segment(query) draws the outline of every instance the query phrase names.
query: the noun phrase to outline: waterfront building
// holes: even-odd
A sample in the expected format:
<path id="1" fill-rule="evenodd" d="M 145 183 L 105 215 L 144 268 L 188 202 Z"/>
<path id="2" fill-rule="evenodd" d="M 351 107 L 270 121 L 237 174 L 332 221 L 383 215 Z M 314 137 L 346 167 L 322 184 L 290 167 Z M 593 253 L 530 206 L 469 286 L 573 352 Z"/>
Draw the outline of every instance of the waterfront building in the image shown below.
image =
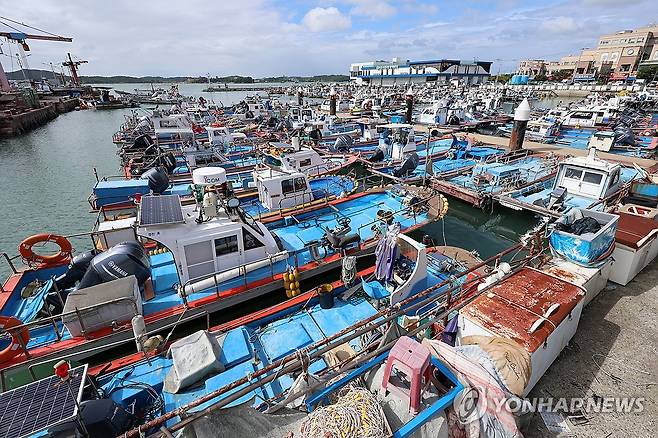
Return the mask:
<path id="1" fill-rule="evenodd" d="M 521 61 L 519 66 L 518 73 L 522 75 L 526 75 L 532 78 L 539 75 L 547 75 L 547 64 L 545 60 L 541 59 L 528 59 Z"/>
<path id="2" fill-rule="evenodd" d="M 632 30 L 624 30 L 600 36 L 595 47 L 583 49 L 580 53 L 564 56 L 557 61 L 529 60 L 522 60 L 519 66 L 519 72 L 533 76 L 532 71 L 539 71 L 543 65 L 548 76 L 553 75 L 559 71 L 570 71 L 575 81 L 583 81 L 606 78 L 610 80 L 624 80 L 635 77 L 639 68 L 645 65 L 658 65 L 658 24 L 653 24 Z"/>
<path id="3" fill-rule="evenodd" d="M 472 60 L 472 61 L 444 59 L 440 59 L 417 61 L 403 60 L 399 58 L 394 58 L 390 61 L 375 61 L 356 63 L 351 64 L 349 74 L 351 80 L 361 83 L 376 85 L 388 86 L 404 84 L 436 82 L 441 83 L 449 83 L 456 80 L 465 85 L 484 83 L 489 79 L 492 62 Z"/>

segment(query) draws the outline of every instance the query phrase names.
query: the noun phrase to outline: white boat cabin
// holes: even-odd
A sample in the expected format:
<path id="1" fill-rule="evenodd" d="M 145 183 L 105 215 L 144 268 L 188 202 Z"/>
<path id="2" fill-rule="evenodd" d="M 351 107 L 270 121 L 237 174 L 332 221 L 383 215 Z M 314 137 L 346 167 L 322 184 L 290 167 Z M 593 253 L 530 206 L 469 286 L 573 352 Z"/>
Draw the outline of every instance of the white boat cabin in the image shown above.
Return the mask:
<path id="1" fill-rule="evenodd" d="M 258 192 L 259 201 L 264 206 L 271 211 L 283 209 L 292 208 L 314 200 L 312 191 L 306 175 L 300 172 L 287 173 L 271 169 L 254 170 L 254 179 Z"/>
<path id="2" fill-rule="evenodd" d="M 165 139 L 174 138 L 182 140 L 191 140 L 194 138 L 194 134 L 191 121 L 186 114 L 174 114 L 163 116 L 156 112 L 151 118 L 156 138 L 161 139 Z"/>
<path id="3" fill-rule="evenodd" d="M 246 135 L 243 133 L 231 133 L 228 127 L 224 126 L 214 126 L 210 125 L 205 127 L 205 128 L 208 133 L 208 140 L 212 146 L 228 146 L 232 144 L 235 140 L 246 140 Z"/>
<path id="4" fill-rule="evenodd" d="M 336 104 L 336 111 L 339 112 L 345 112 L 349 111 L 350 107 L 350 105 L 349 101 L 346 101 L 341 99 L 337 99 Z M 330 99 L 325 99 L 327 100 L 324 100 L 320 107 L 320 110 L 326 112 L 330 112 Z"/>
<path id="5" fill-rule="evenodd" d="M 177 268 L 181 286 L 191 282 L 191 288 L 185 287 L 186 293 L 198 291 L 211 287 L 215 281 L 212 274 L 219 273 L 218 281 L 223 281 L 238 275 L 239 267 L 247 264 L 247 269 L 257 269 L 259 263 L 269 263 L 270 256 L 280 253 L 280 249 L 270 231 L 262 224 L 253 220 L 240 209 L 237 198 L 222 200 L 216 189 L 226 183 L 226 175 L 223 168 L 199 168 L 193 174 L 193 182 L 197 189 L 204 192 L 203 201 L 192 206 L 182 206 L 178 195 L 144 196 L 141 201 L 137 221 L 137 234 L 156 241 L 165 246 L 172 252 Z"/>
<path id="6" fill-rule="evenodd" d="M 330 164 L 316 151 L 310 148 L 304 147 L 296 147 L 285 143 L 277 142 L 270 142 L 270 148 L 262 150 L 263 156 L 263 162 L 268 166 L 279 171 L 289 173 L 300 172 L 309 175 L 316 175 L 330 170 Z"/>
<path id="7" fill-rule="evenodd" d="M 584 157 L 575 157 L 566 159 L 559 164 L 558 171 L 553 190 L 565 189 L 569 194 L 596 200 L 602 199 L 611 195 L 618 191 L 621 185 L 621 165 L 617 163 L 611 163 L 596 157 L 596 149 L 591 148 L 588 156 Z"/>
<path id="8" fill-rule="evenodd" d="M 412 125 L 401 123 L 390 123 L 378 126 L 379 138 L 379 147 L 384 153 L 386 157 L 395 160 L 401 160 L 411 153 L 416 152 L 416 148 L 415 133 Z"/>
<path id="9" fill-rule="evenodd" d="M 360 135 L 359 140 L 362 141 L 372 141 L 378 139 L 378 126 L 386 123 L 386 120 L 382 118 L 361 118 L 354 121 L 357 126 Z"/>
<path id="10" fill-rule="evenodd" d="M 426 108 L 416 117 L 416 121 L 421 124 L 426 124 L 430 125 L 435 124 L 442 125 L 446 125 L 447 123 L 449 109 L 448 100 L 439 100 L 430 106 Z"/>

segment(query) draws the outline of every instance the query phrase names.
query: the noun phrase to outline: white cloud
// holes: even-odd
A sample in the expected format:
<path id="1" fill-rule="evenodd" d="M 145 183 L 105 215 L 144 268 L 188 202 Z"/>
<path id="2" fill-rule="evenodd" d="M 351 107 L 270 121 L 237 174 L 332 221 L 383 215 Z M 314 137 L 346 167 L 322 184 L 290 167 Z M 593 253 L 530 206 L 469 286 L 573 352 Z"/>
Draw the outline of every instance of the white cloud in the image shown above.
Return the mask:
<path id="1" fill-rule="evenodd" d="M 577 22 L 572 17 L 561 16 L 552 18 L 542 21 L 541 28 L 550 33 L 557 33 L 561 34 L 566 33 L 571 33 L 577 30 L 579 26 Z"/>
<path id="2" fill-rule="evenodd" d="M 387 0 L 346 0 L 346 3 L 352 4 L 353 8 L 349 12 L 354 15 L 364 16 L 373 19 L 380 19 L 393 16 L 398 10 L 390 4 Z"/>
<path id="3" fill-rule="evenodd" d="M 324 8 L 320 7 L 317 7 L 307 12 L 302 21 L 307 28 L 313 32 L 337 31 L 347 29 L 351 27 L 351 22 L 350 18 L 344 15 L 335 7 Z"/>

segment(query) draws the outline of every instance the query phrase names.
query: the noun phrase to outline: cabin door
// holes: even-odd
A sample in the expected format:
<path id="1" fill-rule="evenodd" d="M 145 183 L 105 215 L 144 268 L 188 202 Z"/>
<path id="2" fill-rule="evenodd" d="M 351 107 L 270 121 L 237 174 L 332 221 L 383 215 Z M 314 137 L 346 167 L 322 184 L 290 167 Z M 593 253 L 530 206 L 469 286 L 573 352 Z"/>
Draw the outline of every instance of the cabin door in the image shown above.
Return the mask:
<path id="1" fill-rule="evenodd" d="M 213 247 L 217 272 L 222 272 L 241 266 L 244 262 L 244 255 L 242 234 L 242 230 L 238 229 L 213 238 Z"/>

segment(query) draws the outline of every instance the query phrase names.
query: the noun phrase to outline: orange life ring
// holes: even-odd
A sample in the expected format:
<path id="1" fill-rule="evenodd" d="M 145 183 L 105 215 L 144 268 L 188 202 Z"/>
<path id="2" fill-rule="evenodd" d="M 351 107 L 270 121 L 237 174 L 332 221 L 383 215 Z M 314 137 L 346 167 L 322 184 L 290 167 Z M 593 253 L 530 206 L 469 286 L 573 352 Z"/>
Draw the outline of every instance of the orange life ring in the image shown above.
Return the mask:
<path id="1" fill-rule="evenodd" d="M 28 327 L 23 327 L 19 330 L 11 331 L 12 341 L 4 350 L 0 351 L 0 363 L 6 362 L 14 358 L 22 352 L 22 345 L 26 346 L 30 338 Z M 20 320 L 14 317 L 0 316 L 0 328 L 6 330 L 24 324 Z"/>
<path id="2" fill-rule="evenodd" d="M 21 242 L 18 248 L 19 252 L 23 259 L 29 263 L 41 263 L 46 265 L 59 263 L 67 260 L 70 258 L 72 251 L 72 245 L 65 237 L 52 234 L 41 233 L 28 237 Z M 36 243 L 51 242 L 57 244 L 60 249 L 58 253 L 51 255 L 41 255 L 34 252 L 32 248 Z"/>

